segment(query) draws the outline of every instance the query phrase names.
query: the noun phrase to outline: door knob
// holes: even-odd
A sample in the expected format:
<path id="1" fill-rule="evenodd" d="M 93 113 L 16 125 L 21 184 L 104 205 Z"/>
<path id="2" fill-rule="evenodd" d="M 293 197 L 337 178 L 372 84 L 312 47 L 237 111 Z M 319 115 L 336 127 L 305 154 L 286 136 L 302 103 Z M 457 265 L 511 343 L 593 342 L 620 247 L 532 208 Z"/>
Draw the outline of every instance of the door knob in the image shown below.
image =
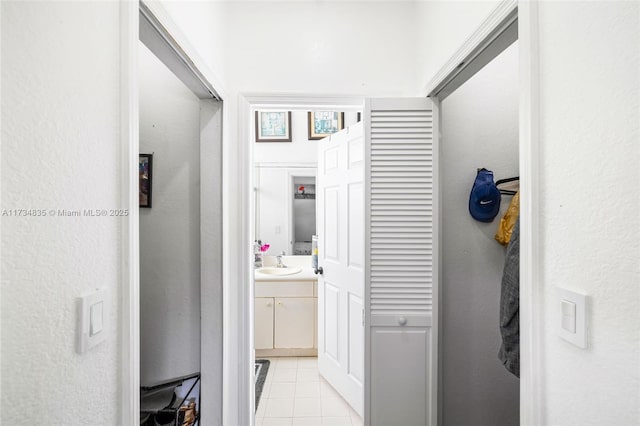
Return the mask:
<path id="1" fill-rule="evenodd" d="M 398 320 L 399 325 L 403 326 L 407 324 L 407 319 L 404 317 L 399 317 Z"/>
<path id="2" fill-rule="evenodd" d="M 320 266 L 316 268 L 314 268 L 314 272 L 317 276 L 317 274 L 322 275 L 323 275 L 323 268 Z"/>

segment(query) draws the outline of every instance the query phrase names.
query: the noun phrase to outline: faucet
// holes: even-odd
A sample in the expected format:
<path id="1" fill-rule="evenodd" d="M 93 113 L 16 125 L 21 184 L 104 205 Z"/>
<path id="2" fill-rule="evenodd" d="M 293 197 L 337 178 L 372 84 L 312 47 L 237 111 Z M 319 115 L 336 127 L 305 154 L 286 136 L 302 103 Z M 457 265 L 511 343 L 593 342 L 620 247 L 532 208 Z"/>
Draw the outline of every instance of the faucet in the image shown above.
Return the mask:
<path id="1" fill-rule="evenodd" d="M 277 263 L 276 268 L 287 268 L 287 266 L 286 265 L 282 263 L 282 256 L 286 254 L 285 251 L 283 251 L 278 255 L 276 256 L 277 260 Z"/>

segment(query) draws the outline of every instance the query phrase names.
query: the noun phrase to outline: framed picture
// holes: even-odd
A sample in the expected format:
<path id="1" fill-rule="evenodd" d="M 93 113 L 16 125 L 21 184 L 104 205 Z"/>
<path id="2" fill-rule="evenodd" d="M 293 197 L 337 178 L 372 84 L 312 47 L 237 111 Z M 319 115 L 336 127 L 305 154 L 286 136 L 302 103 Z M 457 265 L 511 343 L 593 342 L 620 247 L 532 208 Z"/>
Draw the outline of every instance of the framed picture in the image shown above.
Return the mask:
<path id="1" fill-rule="evenodd" d="M 153 154 L 139 154 L 139 207 L 144 208 L 152 208 L 152 164 Z"/>
<path id="2" fill-rule="evenodd" d="M 344 128 L 344 112 L 326 111 L 315 111 L 313 112 L 308 112 L 308 140 L 314 140 L 321 139 L 334 133 L 335 133 Z"/>
<path id="3" fill-rule="evenodd" d="M 292 140 L 291 133 L 291 111 L 255 111 L 255 124 L 256 142 L 291 142 Z"/>

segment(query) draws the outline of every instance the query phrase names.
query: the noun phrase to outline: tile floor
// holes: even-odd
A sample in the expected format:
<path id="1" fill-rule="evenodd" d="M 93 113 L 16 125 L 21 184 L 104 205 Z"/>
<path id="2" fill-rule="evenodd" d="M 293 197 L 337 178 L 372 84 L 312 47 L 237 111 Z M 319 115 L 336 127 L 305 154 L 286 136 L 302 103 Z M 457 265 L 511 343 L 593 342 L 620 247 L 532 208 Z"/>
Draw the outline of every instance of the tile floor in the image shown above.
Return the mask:
<path id="1" fill-rule="evenodd" d="M 279 357 L 277 358 L 268 358 L 271 362 L 256 415 L 256 426 L 362 426 L 362 419 L 324 379 L 319 375 L 317 367 L 317 357 Z"/>

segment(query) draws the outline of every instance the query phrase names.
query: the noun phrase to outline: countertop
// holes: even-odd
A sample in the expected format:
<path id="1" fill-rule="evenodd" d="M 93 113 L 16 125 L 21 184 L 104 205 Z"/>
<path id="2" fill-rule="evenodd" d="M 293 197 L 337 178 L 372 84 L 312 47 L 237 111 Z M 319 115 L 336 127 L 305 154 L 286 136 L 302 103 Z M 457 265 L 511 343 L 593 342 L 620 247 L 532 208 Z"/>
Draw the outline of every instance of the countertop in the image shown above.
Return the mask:
<path id="1" fill-rule="evenodd" d="M 268 281 L 272 282 L 295 281 L 317 281 L 317 276 L 313 271 L 311 264 L 311 256 L 283 256 L 282 259 L 283 263 L 289 267 L 293 268 L 298 267 L 302 268 L 302 271 L 298 273 L 290 275 L 283 275 L 279 276 L 267 274 L 263 274 L 255 270 L 254 275 L 255 281 L 259 282 Z M 276 265 L 275 256 L 264 256 L 263 262 L 263 266 L 267 267 Z"/>

